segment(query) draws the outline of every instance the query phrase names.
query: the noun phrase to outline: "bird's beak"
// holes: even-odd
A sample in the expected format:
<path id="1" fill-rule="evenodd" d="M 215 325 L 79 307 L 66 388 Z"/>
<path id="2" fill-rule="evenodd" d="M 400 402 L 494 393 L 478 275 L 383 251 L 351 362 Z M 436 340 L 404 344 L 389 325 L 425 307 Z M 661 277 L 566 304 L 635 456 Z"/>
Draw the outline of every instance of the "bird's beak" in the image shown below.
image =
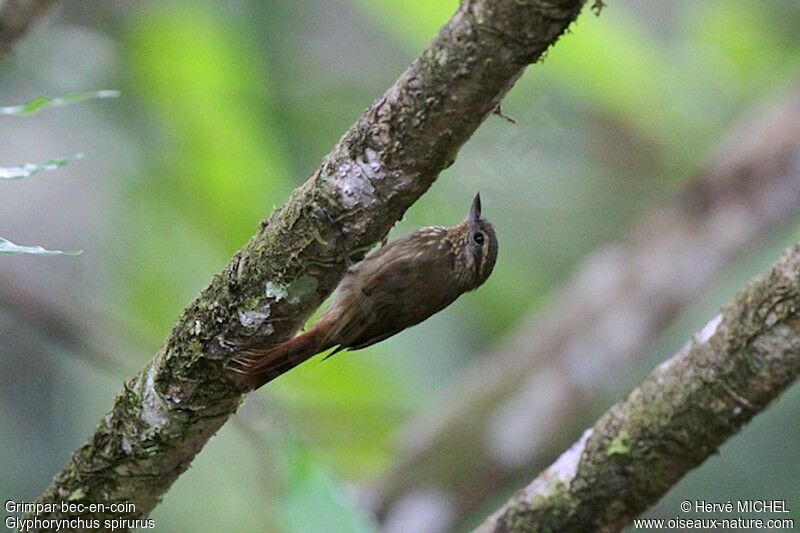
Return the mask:
<path id="1" fill-rule="evenodd" d="M 477 193 L 472 203 L 469 214 L 469 220 L 474 223 L 477 223 L 481 215 L 481 202 L 480 195 L 481 194 Z"/>

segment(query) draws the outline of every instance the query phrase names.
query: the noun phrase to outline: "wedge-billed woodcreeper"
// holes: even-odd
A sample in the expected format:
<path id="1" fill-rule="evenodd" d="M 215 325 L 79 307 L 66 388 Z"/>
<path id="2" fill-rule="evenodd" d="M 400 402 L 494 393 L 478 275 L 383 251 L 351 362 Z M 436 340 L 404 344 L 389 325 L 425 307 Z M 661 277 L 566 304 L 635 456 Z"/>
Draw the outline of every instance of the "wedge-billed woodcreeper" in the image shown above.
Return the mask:
<path id="1" fill-rule="evenodd" d="M 495 266 L 498 248 L 494 226 L 481 216 L 481 201 L 479 193 L 474 199 L 466 219 L 453 227 L 434 226 L 422 228 L 407 236 L 391 242 L 349 268 L 336 290 L 332 305 L 308 331 L 285 342 L 269 347 L 244 350 L 228 364 L 229 369 L 243 376 L 249 387 L 256 389 L 289 368 L 316 354 L 336 348 L 328 357 L 344 349 L 356 350 L 372 345 L 423 321 L 447 306 L 464 293 L 475 289 L 486 281 Z"/>

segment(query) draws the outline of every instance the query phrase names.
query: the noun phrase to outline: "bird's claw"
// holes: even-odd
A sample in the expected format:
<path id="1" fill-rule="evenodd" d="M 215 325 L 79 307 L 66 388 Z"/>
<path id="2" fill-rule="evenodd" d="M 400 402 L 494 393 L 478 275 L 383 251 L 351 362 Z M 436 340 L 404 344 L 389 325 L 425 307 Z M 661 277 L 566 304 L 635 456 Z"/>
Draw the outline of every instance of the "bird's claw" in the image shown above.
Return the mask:
<path id="1" fill-rule="evenodd" d="M 238 356 L 228 361 L 225 368 L 237 374 L 248 374 L 253 372 L 258 361 L 256 358 L 247 356 Z"/>

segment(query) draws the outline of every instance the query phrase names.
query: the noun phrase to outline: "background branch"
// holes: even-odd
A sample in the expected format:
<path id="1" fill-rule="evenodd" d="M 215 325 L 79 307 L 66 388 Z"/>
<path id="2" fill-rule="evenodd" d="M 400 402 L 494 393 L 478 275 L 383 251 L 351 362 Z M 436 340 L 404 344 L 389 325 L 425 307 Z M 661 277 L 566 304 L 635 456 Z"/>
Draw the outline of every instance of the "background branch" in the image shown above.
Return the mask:
<path id="1" fill-rule="evenodd" d="M 478 531 L 617 531 L 656 501 L 689 471 L 700 464 L 798 378 L 800 365 L 800 245 L 795 245 L 768 271 L 750 283 L 674 356 L 657 367 L 646 380 L 625 399 L 614 406 L 550 467 L 485 522 Z"/>
<path id="2" fill-rule="evenodd" d="M 101 317 L 97 311 L 82 308 L 76 312 L 77 304 L 73 302 L 68 310 L 45 291 L 36 288 L 26 287 L 12 274 L 2 273 L 0 277 L 0 308 L 6 316 L 13 319 L 21 326 L 31 329 L 37 336 L 55 346 L 64 348 L 70 353 L 83 359 L 93 366 L 115 375 L 134 370 L 133 360 L 129 355 L 135 352 L 131 347 L 136 343 L 124 339 L 126 331 L 119 324 L 113 325 L 107 313 Z"/>
<path id="3" fill-rule="evenodd" d="M 222 369 L 226 361 L 241 347 L 279 341 L 292 335 L 336 286 L 348 260 L 358 259 L 387 233 L 398 218 L 432 183 L 440 171 L 454 161 L 457 151 L 495 107 L 523 71 L 551 45 L 577 15 L 583 2 L 576 0 L 520 2 L 504 1 L 465 1 L 436 39 L 384 95 L 371 105 L 313 174 L 271 218 L 184 312 L 160 352 L 139 374 L 129 379 L 111 411 L 41 497 L 42 502 L 91 502 L 126 501 L 136 504 L 135 516 L 147 515 L 196 454 L 238 407 L 245 389 Z M 104 518 L 103 514 L 84 514 L 84 518 Z"/>
<path id="4" fill-rule="evenodd" d="M 0 60 L 11 50 L 11 48 L 46 11 L 50 6 L 54 4 L 56 0 L 4 0 L 0 5 Z"/>
<path id="5" fill-rule="evenodd" d="M 738 255 L 755 245 L 775 224 L 785 224 L 795 216 L 800 197 L 800 91 L 795 85 L 789 95 L 753 109 L 716 148 L 708 164 L 669 207 L 646 216 L 628 241 L 604 246 L 586 258 L 561 293 L 552 298 L 552 303 L 523 321 L 505 343 L 490 350 L 407 431 L 410 443 L 405 454 L 379 486 L 376 509 L 388 531 L 402 531 L 408 516 L 431 516 L 427 531 L 446 530 L 466 517 L 501 487 L 517 483 L 521 475 L 534 476 L 590 421 L 585 418 L 597 402 L 604 401 L 631 362 L 637 360 L 681 311 Z M 412 512 L 415 504 L 423 506 L 428 513 Z"/>

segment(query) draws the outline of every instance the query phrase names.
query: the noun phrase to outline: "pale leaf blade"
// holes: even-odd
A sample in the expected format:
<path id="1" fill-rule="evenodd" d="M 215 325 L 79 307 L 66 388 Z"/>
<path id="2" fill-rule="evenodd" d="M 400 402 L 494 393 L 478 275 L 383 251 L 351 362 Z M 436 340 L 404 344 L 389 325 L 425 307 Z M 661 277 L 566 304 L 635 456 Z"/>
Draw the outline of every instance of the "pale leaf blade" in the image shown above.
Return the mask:
<path id="1" fill-rule="evenodd" d="M 97 90 L 99 91 L 72 92 L 60 97 L 41 96 L 23 104 L 8 106 L 0 106 L 0 115 L 24 116 L 33 114 L 43 109 L 51 107 L 60 107 L 91 99 L 116 98 L 120 96 L 120 91 L 114 90 Z"/>
<path id="2" fill-rule="evenodd" d="M 0 166 L 0 179 L 5 179 L 10 180 L 26 178 L 34 175 L 40 172 L 59 169 L 65 166 L 74 160 L 80 159 L 84 157 L 84 153 L 79 153 L 69 157 L 52 158 L 42 163 L 25 163 L 20 165 L 4 167 Z"/>
<path id="3" fill-rule="evenodd" d="M 18 245 L 6 239 L 0 237 L 0 255 L 18 255 L 25 254 L 51 256 L 60 255 L 67 255 L 72 256 L 81 254 L 81 251 L 70 251 L 48 250 L 40 246 L 26 246 Z"/>

